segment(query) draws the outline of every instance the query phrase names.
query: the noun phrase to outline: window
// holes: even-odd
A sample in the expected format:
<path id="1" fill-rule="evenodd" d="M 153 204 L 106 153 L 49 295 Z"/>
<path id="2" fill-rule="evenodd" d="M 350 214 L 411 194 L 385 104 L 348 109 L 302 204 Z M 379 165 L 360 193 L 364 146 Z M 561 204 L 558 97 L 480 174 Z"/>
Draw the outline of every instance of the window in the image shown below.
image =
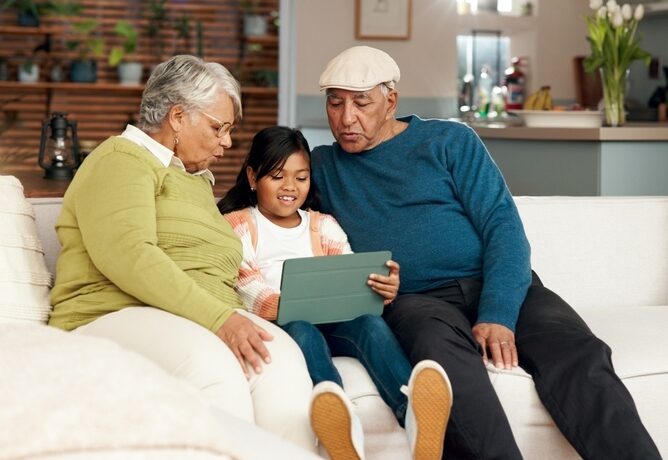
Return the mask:
<path id="1" fill-rule="evenodd" d="M 457 12 L 461 15 L 465 15 L 483 13 L 490 13 L 515 16 L 532 16 L 535 0 L 457 0 Z"/>
<path id="2" fill-rule="evenodd" d="M 508 65 L 510 61 L 510 38 L 501 36 L 501 31 L 485 30 L 473 30 L 470 35 L 457 35 L 458 77 L 459 93 L 459 108 L 466 107 L 465 111 L 476 105 L 475 96 L 482 85 L 490 95 L 494 86 L 501 86 L 503 82 L 503 71 Z"/>

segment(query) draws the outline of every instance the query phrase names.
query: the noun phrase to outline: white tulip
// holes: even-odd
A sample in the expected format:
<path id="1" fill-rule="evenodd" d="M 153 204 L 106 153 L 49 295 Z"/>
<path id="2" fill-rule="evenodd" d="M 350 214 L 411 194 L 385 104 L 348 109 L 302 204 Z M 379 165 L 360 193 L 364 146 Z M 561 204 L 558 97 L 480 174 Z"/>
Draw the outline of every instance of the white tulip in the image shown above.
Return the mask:
<path id="1" fill-rule="evenodd" d="M 597 17 L 602 19 L 606 19 L 607 15 L 608 12 L 606 7 L 604 6 L 603 6 L 598 10 L 597 15 Z"/>
<path id="2" fill-rule="evenodd" d="M 612 17 L 612 24 L 614 28 L 618 28 L 622 26 L 624 22 L 623 16 L 619 10 L 616 10 Z"/>
<path id="3" fill-rule="evenodd" d="M 606 4 L 607 8 L 610 13 L 614 13 L 619 7 L 615 0 L 609 0 Z"/>
<path id="4" fill-rule="evenodd" d="M 598 10 L 603 4 L 603 0 L 590 0 L 589 3 L 590 9 L 594 10 Z"/>
<path id="5" fill-rule="evenodd" d="M 621 9 L 621 12 L 623 19 L 627 21 L 631 19 L 633 15 L 632 7 L 628 4 L 624 4 Z"/>
<path id="6" fill-rule="evenodd" d="M 634 18 L 636 21 L 640 21 L 643 18 L 644 14 L 644 8 L 642 4 L 638 4 L 636 8 L 634 14 Z"/>

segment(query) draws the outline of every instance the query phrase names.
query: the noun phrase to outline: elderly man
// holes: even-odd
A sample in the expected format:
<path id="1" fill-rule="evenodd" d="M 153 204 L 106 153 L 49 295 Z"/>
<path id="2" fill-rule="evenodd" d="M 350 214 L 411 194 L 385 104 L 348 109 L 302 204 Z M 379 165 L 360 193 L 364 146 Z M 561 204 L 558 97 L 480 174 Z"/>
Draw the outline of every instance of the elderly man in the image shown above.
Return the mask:
<path id="1" fill-rule="evenodd" d="M 533 376 L 538 395 L 564 435 L 583 458 L 617 458 L 660 459 L 659 452 L 640 420 L 632 398 L 614 372 L 608 346 L 596 337 L 571 307 L 543 285 L 530 266 L 530 250 L 518 212 L 502 176 L 477 135 L 464 124 L 441 120 L 424 120 L 414 115 L 395 119 L 400 71 L 394 60 L 382 50 L 361 46 L 347 49 L 330 61 L 320 78 L 320 88 L 326 91 L 326 112 L 336 144 L 315 148 L 312 157 L 313 177 L 322 199 L 323 211 L 334 214 L 344 229 L 355 252 L 389 249 L 402 267 L 401 293 L 383 315 L 413 362 L 431 358 L 442 365 L 452 382 L 454 402 L 445 440 L 444 457 L 449 459 L 522 458 L 508 422 L 485 369 L 488 360 L 500 369 L 520 366 Z"/>

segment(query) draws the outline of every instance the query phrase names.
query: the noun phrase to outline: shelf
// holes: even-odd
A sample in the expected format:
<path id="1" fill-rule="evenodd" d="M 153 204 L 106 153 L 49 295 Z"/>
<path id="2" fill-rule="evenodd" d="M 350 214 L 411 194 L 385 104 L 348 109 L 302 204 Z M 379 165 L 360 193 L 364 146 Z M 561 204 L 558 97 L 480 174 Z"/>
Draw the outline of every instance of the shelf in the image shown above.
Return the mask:
<path id="1" fill-rule="evenodd" d="M 0 26 L 0 34 L 15 35 L 41 35 L 56 34 L 64 32 L 69 28 L 65 26 L 47 26 L 33 27 L 11 26 Z"/>
<path id="2" fill-rule="evenodd" d="M 15 90 L 19 89 L 30 90 L 47 90 L 98 91 L 125 92 L 141 92 L 144 88 L 144 84 L 136 85 L 122 85 L 118 83 L 110 82 L 83 83 L 67 82 L 47 82 L 25 83 L 14 81 L 0 81 L 0 89 L 10 89 Z M 278 88 L 272 87 L 266 87 L 246 86 L 242 88 L 242 94 L 247 95 L 260 95 L 273 96 L 278 94 Z"/>
<path id="3" fill-rule="evenodd" d="M 244 36 L 242 40 L 248 43 L 267 44 L 274 44 L 278 45 L 278 40 L 279 42 L 278 36 L 274 35 L 266 35 L 264 36 Z"/>
<path id="4" fill-rule="evenodd" d="M 93 91 L 100 90 L 104 91 L 127 92 L 142 92 L 144 85 L 123 85 L 111 82 L 107 83 L 100 82 L 92 83 L 58 82 L 46 82 L 26 83 L 15 81 L 0 81 L 0 88 L 12 89 L 37 90 L 56 90 Z"/>
<path id="5" fill-rule="evenodd" d="M 249 86 L 243 87 L 242 85 L 242 94 L 245 95 L 269 96 L 274 96 L 278 95 L 278 88 L 274 87 L 267 87 Z"/>

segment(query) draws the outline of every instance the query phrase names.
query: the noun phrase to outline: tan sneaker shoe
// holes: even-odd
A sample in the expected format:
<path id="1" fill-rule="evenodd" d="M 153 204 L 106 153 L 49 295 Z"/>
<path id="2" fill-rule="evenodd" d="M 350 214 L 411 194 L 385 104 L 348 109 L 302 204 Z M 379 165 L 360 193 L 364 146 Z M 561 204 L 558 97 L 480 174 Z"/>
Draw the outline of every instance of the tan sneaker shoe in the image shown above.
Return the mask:
<path id="1" fill-rule="evenodd" d="M 402 391 L 408 396 L 408 405 L 405 420 L 405 427 L 414 460 L 441 460 L 445 434 L 453 399 L 451 384 L 445 372 L 439 364 L 431 360 L 422 360 L 414 367 L 407 386 L 402 387 Z"/>
<path id="2" fill-rule="evenodd" d="M 340 386 L 330 381 L 318 383 L 314 388 L 311 401 L 310 414 L 311 426 L 320 442 L 327 452 L 331 460 L 364 460 L 363 433 L 361 424 L 358 417 L 354 414 L 351 402 Z"/>

